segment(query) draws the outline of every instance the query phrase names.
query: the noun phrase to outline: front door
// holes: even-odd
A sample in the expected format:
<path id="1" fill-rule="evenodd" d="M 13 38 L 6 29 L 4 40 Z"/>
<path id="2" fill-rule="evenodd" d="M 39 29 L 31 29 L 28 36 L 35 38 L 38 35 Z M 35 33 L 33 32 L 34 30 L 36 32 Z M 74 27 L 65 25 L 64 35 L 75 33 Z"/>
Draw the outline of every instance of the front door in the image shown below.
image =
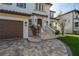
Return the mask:
<path id="1" fill-rule="evenodd" d="M 40 19 L 37 20 L 37 25 L 41 27 L 42 27 L 42 20 Z"/>
<path id="2" fill-rule="evenodd" d="M 42 24 L 42 21 L 43 20 L 39 19 L 37 21 L 38 33 L 39 38 L 40 36 Z"/>

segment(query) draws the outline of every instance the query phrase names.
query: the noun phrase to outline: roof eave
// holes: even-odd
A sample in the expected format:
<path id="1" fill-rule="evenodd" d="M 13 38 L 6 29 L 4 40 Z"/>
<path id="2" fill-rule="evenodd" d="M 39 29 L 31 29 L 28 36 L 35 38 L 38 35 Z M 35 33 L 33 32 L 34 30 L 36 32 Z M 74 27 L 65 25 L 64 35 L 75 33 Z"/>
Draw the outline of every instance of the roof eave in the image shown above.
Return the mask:
<path id="1" fill-rule="evenodd" d="M 31 14 L 19 12 L 13 11 L 8 10 L 0 9 L 0 13 L 4 13 L 13 14 L 26 16 L 30 16 Z"/>

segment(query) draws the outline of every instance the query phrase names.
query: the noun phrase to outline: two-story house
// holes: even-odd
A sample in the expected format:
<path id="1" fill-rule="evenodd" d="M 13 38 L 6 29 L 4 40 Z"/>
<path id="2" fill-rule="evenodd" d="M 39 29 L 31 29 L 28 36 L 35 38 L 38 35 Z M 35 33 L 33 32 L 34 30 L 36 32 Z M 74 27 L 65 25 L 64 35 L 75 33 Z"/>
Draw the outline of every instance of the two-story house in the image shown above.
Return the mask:
<path id="1" fill-rule="evenodd" d="M 60 15 L 57 17 L 55 18 L 59 19 L 59 23 L 61 24 L 62 22 L 64 25 L 64 33 L 72 33 L 79 34 L 79 10 L 73 10 L 71 11 L 70 11 L 61 15 Z"/>
<path id="2" fill-rule="evenodd" d="M 47 25 L 48 26 L 49 23 L 50 25 L 50 7 L 53 5 L 50 3 L 0 3 L 0 39 L 11 38 L 28 38 L 30 32 L 29 31 L 29 26 L 32 25 L 37 25 L 44 29 Z"/>

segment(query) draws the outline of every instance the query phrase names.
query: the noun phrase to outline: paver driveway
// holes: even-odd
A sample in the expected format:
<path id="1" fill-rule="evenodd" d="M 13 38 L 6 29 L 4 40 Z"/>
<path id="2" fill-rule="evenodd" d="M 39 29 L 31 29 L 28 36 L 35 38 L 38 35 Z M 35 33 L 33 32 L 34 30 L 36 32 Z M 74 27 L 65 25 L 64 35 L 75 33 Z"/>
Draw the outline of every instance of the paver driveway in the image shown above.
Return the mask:
<path id="1" fill-rule="evenodd" d="M 5 40 L 0 40 L 0 56 L 64 56 L 68 55 L 65 47 L 63 43 L 56 39 L 44 40 L 43 40 L 40 42 L 31 42 L 25 39 L 21 39 L 18 41 L 15 39 L 3 39 Z"/>

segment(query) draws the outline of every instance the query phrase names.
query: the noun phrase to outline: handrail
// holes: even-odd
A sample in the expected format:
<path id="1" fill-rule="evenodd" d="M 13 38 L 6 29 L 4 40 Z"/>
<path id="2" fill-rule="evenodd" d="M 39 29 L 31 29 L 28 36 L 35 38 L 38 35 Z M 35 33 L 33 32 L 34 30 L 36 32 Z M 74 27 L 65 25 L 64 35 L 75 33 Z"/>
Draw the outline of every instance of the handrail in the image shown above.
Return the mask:
<path id="1" fill-rule="evenodd" d="M 45 29 L 45 31 L 49 32 L 50 34 L 55 33 L 55 30 L 53 30 L 48 26 L 46 26 Z"/>
<path id="2" fill-rule="evenodd" d="M 55 32 L 55 29 L 50 27 L 51 26 L 48 26 L 50 30 L 51 30 Z"/>

